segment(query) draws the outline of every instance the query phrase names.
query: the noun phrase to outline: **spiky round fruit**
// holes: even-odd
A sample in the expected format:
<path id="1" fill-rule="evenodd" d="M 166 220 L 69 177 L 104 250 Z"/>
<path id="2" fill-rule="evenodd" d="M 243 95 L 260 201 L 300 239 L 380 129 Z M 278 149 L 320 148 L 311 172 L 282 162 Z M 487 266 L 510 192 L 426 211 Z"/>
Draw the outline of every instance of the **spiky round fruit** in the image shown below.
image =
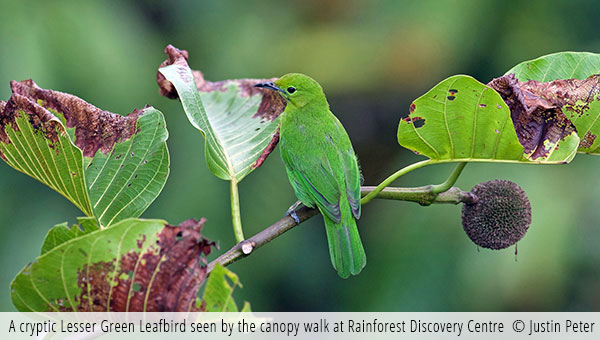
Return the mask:
<path id="1" fill-rule="evenodd" d="M 531 207 L 525 192 L 515 183 L 505 180 L 495 180 L 478 184 L 470 191 L 479 199 L 473 204 L 464 204 L 462 210 L 462 224 L 467 235 L 474 243 L 482 247 L 492 249 L 504 249 L 514 244 L 523 238 L 531 223 Z"/>

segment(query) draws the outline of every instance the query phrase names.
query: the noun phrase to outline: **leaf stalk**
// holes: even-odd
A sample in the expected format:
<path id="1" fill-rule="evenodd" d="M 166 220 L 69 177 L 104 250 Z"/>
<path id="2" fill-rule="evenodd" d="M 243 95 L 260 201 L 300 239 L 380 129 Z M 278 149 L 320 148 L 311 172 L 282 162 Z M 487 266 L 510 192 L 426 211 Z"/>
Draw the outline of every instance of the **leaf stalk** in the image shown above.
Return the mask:
<path id="1" fill-rule="evenodd" d="M 467 163 L 468 162 L 462 162 L 458 163 L 454 170 L 451 174 L 447 179 L 446 181 L 440 184 L 432 186 L 432 190 L 434 194 L 438 194 L 446 191 L 450 189 L 456 182 L 458 178 L 462 172 Z"/>
<path id="2" fill-rule="evenodd" d="M 385 188 L 398 178 L 414 170 L 433 164 L 436 161 L 429 159 L 427 160 L 421 161 L 407 166 L 399 170 L 387 178 L 376 187 L 368 194 L 361 199 L 361 204 L 365 204 L 369 202 L 373 199 Z"/>
<path id="3" fill-rule="evenodd" d="M 239 196 L 238 185 L 238 181 L 233 177 L 230 182 L 231 184 L 231 208 L 233 229 L 236 240 L 239 243 L 246 239 L 245 238 L 243 233 L 241 217 L 240 208 Z"/>

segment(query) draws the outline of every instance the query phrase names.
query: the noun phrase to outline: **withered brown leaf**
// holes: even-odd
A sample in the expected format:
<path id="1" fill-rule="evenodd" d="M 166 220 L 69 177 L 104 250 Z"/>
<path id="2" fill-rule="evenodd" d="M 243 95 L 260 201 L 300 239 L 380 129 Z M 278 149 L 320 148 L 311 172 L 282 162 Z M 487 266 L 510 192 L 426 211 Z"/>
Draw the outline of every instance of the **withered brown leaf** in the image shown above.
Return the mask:
<path id="1" fill-rule="evenodd" d="M 41 89 L 32 79 L 19 82 L 11 81 L 12 97 L 5 103 L 0 101 L 0 140 L 4 143 L 11 143 L 5 131 L 6 126 L 10 124 L 13 129 L 18 130 L 15 120 L 15 116 L 20 111 L 29 115 L 29 119 L 33 126 L 46 133 L 49 140 L 56 140 L 56 130 L 55 126 L 57 119 L 50 110 L 62 113 L 66 121 L 67 128 L 75 128 L 75 145 L 83 151 L 84 156 L 93 157 L 99 149 L 105 154 L 110 152 L 115 143 L 128 139 L 136 132 L 136 124 L 140 111 L 136 110 L 126 117 L 100 109 L 73 95 L 51 90 Z"/>
<path id="2" fill-rule="evenodd" d="M 547 155 L 550 150 L 545 143 L 549 142 L 554 144 L 570 135 L 576 128 L 570 119 L 564 114 L 563 109 L 573 112 L 575 116 L 585 114 L 587 104 L 582 106 L 576 103 L 581 101 L 585 103 L 595 100 L 600 92 L 600 75 L 593 75 L 584 80 L 572 79 L 557 80 L 544 83 L 533 80 L 520 83 L 514 74 L 508 74 L 494 79 L 488 85 L 498 92 L 511 110 L 511 116 L 519 141 L 524 148 L 525 153 L 530 154 L 533 160 Z M 580 147 L 584 147 L 595 139 L 595 135 L 585 135 L 580 142 Z"/>
<path id="3" fill-rule="evenodd" d="M 153 312 L 174 311 L 178 312 L 201 311 L 201 307 L 198 302 L 197 294 L 207 275 L 206 258 L 215 244 L 202 236 L 201 231 L 206 220 L 203 218 L 198 221 L 190 219 L 177 226 L 167 226 L 159 233 L 157 243 L 141 253 L 134 248 L 121 257 L 115 276 L 116 280 L 111 280 L 108 276 L 115 271 L 115 261 L 94 263 L 78 271 L 78 285 L 83 293 L 76 299 L 81 302 L 77 307 L 77 311 L 96 311 L 137 312 L 144 311 Z M 138 243 L 141 249 L 143 240 Z"/>

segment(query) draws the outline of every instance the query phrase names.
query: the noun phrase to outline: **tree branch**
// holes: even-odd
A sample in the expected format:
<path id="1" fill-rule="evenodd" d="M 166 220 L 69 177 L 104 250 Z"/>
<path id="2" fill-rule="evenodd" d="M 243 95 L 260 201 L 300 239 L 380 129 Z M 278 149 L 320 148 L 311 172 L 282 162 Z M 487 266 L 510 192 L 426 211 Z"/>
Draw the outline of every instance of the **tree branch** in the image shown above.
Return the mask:
<path id="1" fill-rule="evenodd" d="M 436 194 L 434 185 L 429 185 L 424 187 L 406 188 L 389 187 L 380 191 L 374 198 L 397 200 L 415 202 L 422 205 L 439 204 L 453 204 L 466 203 L 471 204 L 477 202 L 477 197 L 470 193 L 454 187 L 442 193 Z M 217 263 L 226 266 L 236 261 L 249 255 L 256 249 L 271 241 L 291 229 L 298 225 L 291 216 L 286 216 L 252 237 L 237 244 L 228 251 L 209 263 L 208 268 L 209 273 Z M 310 208 L 303 206 L 295 211 L 300 223 L 319 213 L 317 209 Z M 361 187 L 361 193 L 363 197 L 378 189 L 377 187 L 369 186 Z"/>

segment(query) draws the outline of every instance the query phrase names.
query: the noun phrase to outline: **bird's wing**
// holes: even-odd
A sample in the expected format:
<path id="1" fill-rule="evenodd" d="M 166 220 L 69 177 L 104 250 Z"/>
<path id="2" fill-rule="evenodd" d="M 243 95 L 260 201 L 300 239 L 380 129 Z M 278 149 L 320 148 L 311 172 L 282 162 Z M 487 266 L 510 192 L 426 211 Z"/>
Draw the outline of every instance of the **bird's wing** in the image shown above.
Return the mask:
<path id="1" fill-rule="evenodd" d="M 340 202 L 340 188 L 330 164 L 329 160 L 323 148 L 318 147 L 314 148 L 307 147 L 306 152 L 296 153 L 290 153 L 288 149 L 282 145 L 281 152 L 282 157 L 286 166 L 287 173 L 298 199 L 308 206 L 312 206 L 317 205 L 323 214 L 337 223 L 341 221 Z"/>
<path id="2" fill-rule="evenodd" d="M 357 158 L 348 135 L 341 123 L 336 117 L 332 115 L 334 117 L 335 127 L 330 133 L 326 135 L 326 139 L 331 145 L 333 150 L 337 150 L 340 162 L 343 167 L 344 181 L 345 179 L 346 196 L 349 202 L 353 214 L 356 219 L 359 219 L 361 214 L 361 206 L 360 202 L 361 196 L 360 190 L 361 180 L 361 176 Z"/>
<path id="3" fill-rule="evenodd" d="M 344 174 L 346 185 L 346 195 L 350 204 L 352 212 L 355 218 L 359 220 L 361 213 L 361 194 L 360 190 L 361 180 L 360 172 L 356 156 L 351 146 L 345 150 L 340 150 L 340 156 L 344 169 Z"/>

